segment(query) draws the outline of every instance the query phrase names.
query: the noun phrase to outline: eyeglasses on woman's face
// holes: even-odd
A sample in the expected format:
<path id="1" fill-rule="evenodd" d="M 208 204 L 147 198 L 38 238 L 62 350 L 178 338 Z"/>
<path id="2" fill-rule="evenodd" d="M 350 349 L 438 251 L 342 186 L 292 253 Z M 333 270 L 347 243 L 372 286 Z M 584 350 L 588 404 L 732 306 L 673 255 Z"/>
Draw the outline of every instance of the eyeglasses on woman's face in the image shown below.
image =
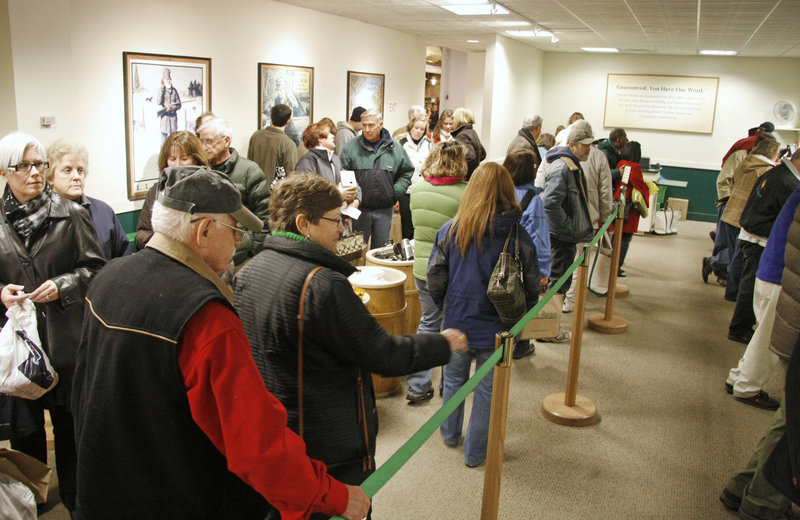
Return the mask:
<path id="1" fill-rule="evenodd" d="M 34 166 L 39 173 L 44 173 L 47 168 L 49 168 L 49 162 L 43 161 L 38 161 L 34 162 L 21 162 L 15 165 L 11 165 L 7 168 L 10 170 L 13 170 L 19 173 L 29 173 Z"/>
<path id="2" fill-rule="evenodd" d="M 345 216 L 340 214 L 338 218 L 334 218 L 322 216 L 320 217 L 321 219 L 336 223 L 338 225 L 344 225 L 345 220 Z"/>

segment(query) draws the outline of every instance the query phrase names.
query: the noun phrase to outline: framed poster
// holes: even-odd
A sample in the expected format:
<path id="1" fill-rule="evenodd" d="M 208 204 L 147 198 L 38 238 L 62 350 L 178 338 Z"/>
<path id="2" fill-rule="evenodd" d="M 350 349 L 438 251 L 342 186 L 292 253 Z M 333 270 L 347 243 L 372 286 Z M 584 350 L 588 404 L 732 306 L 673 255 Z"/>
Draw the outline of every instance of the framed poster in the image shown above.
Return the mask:
<path id="1" fill-rule="evenodd" d="M 258 63 L 258 100 L 259 112 L 258 129 L 264 128 L 270 124 L 270 114 L 272 107 L 278 104 L 284 104 L 292 108 L 292 119 L 285 131 L 292 140 L 299 144 L 303 132 L 307 126 L 313 122 L 313 87 L 314 71 L 313 67 L 309 67 L 264 63 Z"/>
<path id="2" fill-rule="evenodd" d="M 158 169 L 158 157 L 162 143 L 169 133 L 181 130 L 193 132 L 196 118 L 211 108 L 211 58 L 206 58 L 123 52 L 123 66 L 128 192 L 128 198 L 132 200 L 144 198 L 151 186 L 157 182 L 160 173 Z"/>
<path id="3" fill-rule="evenodd" d="M 347 111 L 344 119 L 347 120 L 355 107 L 361 106 L 368 110 L 373 108 L 383 114 L 385 79 L 385 75 L 381 74 L 347 71 Z"/>
<path id="4" fill-rule="evenodd" d="M 711 77 L 657 75 L 609 74 L 607 81 L 604 126 L 613 128 L 664 130 L 669 131 L 710 134 L 713 132 L 719 77 Z"/>

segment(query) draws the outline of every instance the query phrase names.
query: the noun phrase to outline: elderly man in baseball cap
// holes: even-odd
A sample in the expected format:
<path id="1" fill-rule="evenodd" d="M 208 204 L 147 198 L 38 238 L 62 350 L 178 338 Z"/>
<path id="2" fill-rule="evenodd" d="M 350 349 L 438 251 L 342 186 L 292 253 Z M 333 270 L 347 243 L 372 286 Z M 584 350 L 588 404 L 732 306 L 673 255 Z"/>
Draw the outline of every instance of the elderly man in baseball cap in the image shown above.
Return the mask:
<path id="1" fill-rule="evenodd" d="M 143 251 L 110 263 L 93 281 L 86 298 L 87 311 L 77 363 L 72 404 L 76 427 L 78 496 L 77 513 L 82 520 L 116 518 L 120 513 L 141 518 L 197 519 L 228 518 L 263 520 L 271 506 L 279 510 L 283 519 L 301 519 L 317 512 L 358 520 L 366 515 L 371 501 L 359 487 L 347 486 L 330 477 L 323 463 L 307 458 L 303 441 L 286 427 L 286 410 L 264 387 L 240 321 L 232 307 L 233 293 L 217 274 L 226 269 L 245 229 L 259 231 L 264 223 L 241 204 L 239 191 L 227 177 L 202 167 L 171 167 L 163 171 L 151 221 L 155 234 Z"/>

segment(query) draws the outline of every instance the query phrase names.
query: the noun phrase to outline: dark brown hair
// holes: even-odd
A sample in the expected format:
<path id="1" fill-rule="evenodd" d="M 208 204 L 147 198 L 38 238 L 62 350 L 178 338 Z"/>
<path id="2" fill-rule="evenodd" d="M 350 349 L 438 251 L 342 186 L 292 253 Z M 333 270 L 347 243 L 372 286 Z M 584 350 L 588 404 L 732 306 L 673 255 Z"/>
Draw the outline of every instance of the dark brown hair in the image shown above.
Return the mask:
<path id="1" fill-rule="evenodd" d="M 269 226 L 272 231 L 278 230 L 299 233 L 295 221 L 297 216 L 301 214 L 306 215 L 310 222 L 316 224 L 325 213 L 335 208 L 341 207 L 343 200 L 338 188 L 322 176 L 310 173 L 294 173 L 277 183 L 272 191 L 269 205 L 270 217 Z"/>
<path id="2" fill-rule="evenodd" d="M 193 156 L 196 165 L 201 166 L 209 167 L 209 162 L 205 151 L 198 137 L 187 131 L 177 131 L 167 136 L 161 148 L 159 155 L 158 163 L 160 172 L 167 167 L 167 160 L 169 155 L 170 147 L 175 146 L 181 148 L 188 154 Z"/>

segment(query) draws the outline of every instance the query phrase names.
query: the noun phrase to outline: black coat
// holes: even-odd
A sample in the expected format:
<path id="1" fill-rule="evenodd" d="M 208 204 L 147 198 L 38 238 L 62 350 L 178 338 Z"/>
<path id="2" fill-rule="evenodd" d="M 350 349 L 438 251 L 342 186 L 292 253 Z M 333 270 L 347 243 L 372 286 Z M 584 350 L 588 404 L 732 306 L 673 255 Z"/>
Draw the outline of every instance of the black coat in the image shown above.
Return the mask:
<path id="1" fill-rule="evenodd" d="M 5 212 L 0 201 L 0 285 L 14 284 L 23 285 L 26 292 L 31 292 L 48 280 L 53 280 L 59 291 L 59 301 L 35 304 L 37 311 L 38 330 L 42 344 L 53 366 L 59 375 L 59 384 L 45 396 L 59 405 L 68 405 L 83 317 L 83 301 L 91 278 L 105 263 L 105 257 L 95 233 L 89 212 L 77 204 L 52 194 L 50 213 L 43 223 L 33 234 L 29 251 L 24 245 L 16 231 L 5 218 Z M 4 324 L 6 320 L 4 312 L 1 320 Z"/>
<path id="2" fill-rule="evenodd" d="M 312 279 L 305 301 L 303 346 L 304 402 L 304 438 L 309 456 L 326 463 L 334 476 L 349 484 L 360 484 L 337 471 L 337 466 L 356 465 L 360 468 L 365 455 L 373 456 L 379 423 L 370 371 L 389 376 L 398 376 L 449 363 L 450 352 L 447 340 L 439 334 L 396 336 L 390 334 L 370 315 L 346 278 L 356 270 L 353 266 L 316 244 L 275 236 L 267 236 L 263 250 L 238 272 L 234 282 L 235 305 L 250 341 L 256 363 L 268 389 L 287 407 L 289 428 L 298 431 L 297 376 L 297 318 L 301 288 L 308 273 L 316 266 L 325 266 Z M 366 425 L 362 422 L 360 399 L 364 402 Z M 363 381 L 359 397 L 359 375 Z"/>
<path id="3" fill-rule="evenodd" d="M 778 215 L 789 196 L 800 186 L 800 181 L 786 165 L 781 163 L 765 173 L 758 179 L 749 196 L 743 210 L 739 221 L 743 229 L 752 234 L 763 237 L 769 237 L 773 225 Z"/>
<path id="4" fill-rule="evenodd" d="M 473 125 L 469 124 L 461 126 L 459 129 L 454 130 L 451 135 L 457 140 L 459 140 L 467 146 L 467 151 L 466 158 L 468 166 L 467 181 L 479 165 L 486 157 L 486 152 L 480 140 L 478 135 L 473 128 Z"/>

